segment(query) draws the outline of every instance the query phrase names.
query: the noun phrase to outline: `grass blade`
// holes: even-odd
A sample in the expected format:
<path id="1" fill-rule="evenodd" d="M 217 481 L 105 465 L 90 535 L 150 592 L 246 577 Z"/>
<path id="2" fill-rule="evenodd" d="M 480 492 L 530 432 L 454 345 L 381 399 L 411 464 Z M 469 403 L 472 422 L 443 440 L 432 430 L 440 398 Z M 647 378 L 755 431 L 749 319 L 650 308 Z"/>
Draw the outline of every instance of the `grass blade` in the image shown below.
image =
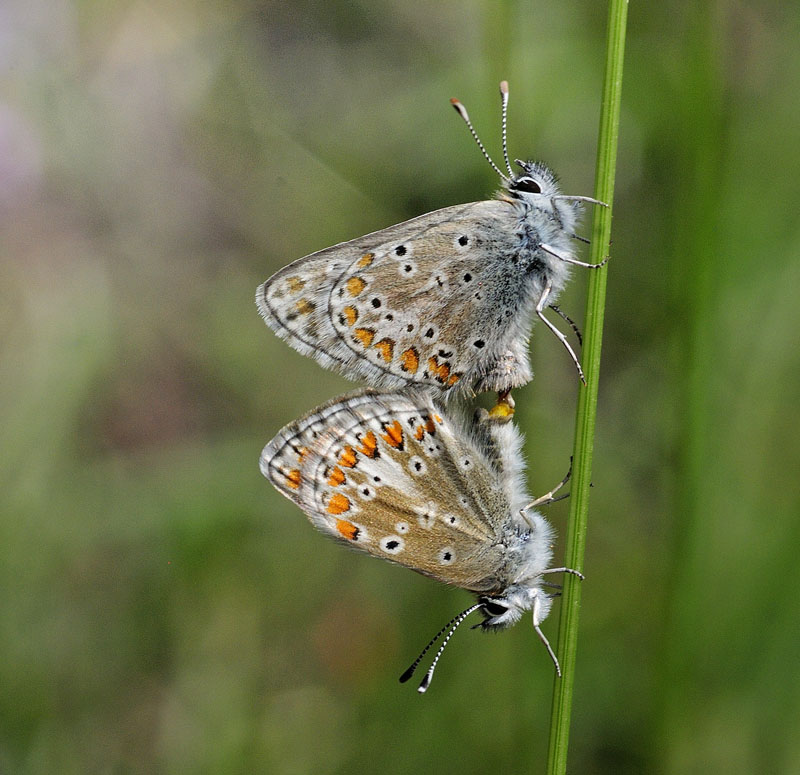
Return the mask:
<path id="1" fill-rule="evenodd" d="M 569 521 L 567 526 L 565 566 L 581 570 L 583 566 L 597 401 L 607 275 L 606 266 L 591 272 L 589 281 L 583 352 L 583 363 L 587 384 L 580 387 L 576 417 Z M 608 22 L 605 69 L 598 144 L 595 197 L 609 204 L 609 208 L 595 207 L 592 235 L 591 261 L 596 264 L 603 259 L 610 243 L 611 221 L 617 147 L 627 12 L 627 0 L 610 0 Z M 577 640 L 581 596 L 580 581 L 566 573 L 561 607 L 557 653 L 562 669 L 562 677 L 555 680 L 552 704 L 547 771 L 549 775 L 563 775 L 566 771 L 571 712 L 574 687 Z"/>

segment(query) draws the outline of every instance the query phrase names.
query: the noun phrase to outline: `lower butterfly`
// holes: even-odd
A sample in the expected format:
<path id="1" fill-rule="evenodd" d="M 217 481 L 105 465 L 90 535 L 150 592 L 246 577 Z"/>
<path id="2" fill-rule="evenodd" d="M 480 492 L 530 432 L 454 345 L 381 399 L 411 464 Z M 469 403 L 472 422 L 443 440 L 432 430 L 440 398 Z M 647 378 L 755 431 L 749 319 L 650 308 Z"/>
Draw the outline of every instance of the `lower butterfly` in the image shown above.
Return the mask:
<path id="1" fill-rule="evenodd" d="M 554 500 L 552 492 L 532 502 L 523 485 L 522 437 L 513 424 L 493 419 L 481 409 L 472 420 L 456 405 L 443 406 L 424 391 L 389 393 L 364 390 L 328 402 L 282 429 L 262 451 L 260 469 L 281 493 L 296 503 L 320 531 L 368 554 L 400 564 L 442 582 L 475 592 L 478 601 L 457 616 L 430 642 L 400 681 L 408 680 L 430 647 L 443 635 L 442 643 L 418 690 L 426 691 L 442 650 L 458 625 L 473 612 L 481 612 L 483 630 L 503 629 L 517 622 L 525 611 L 532 611 L 533 625 L 559 671 L 558 662 L 539 625 L 549 614 L 556 585 L 544 579 L 550 574 L 578 571 L 551 567 L 553 529 L 533 507 Z"/>

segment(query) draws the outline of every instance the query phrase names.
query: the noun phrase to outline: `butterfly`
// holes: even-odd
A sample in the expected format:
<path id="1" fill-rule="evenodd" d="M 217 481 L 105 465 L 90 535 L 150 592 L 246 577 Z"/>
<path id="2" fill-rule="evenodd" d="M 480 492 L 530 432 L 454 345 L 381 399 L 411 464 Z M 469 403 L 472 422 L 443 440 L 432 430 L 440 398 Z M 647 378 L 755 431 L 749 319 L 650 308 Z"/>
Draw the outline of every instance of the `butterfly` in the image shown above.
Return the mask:
<path id="1" fill-rule="evenodd" d="M 553 171 L 540 162 L 516 160 L 522 171 L 515 175 L 509 162 L 505 129 L 509 86 L 501 83 L 503 131 L 503 150 L 508 176 L 489 157 L 460 101 L 452 100 L 486 158 L 500 176 L 503 184 L 495 199 L 447 207 L 306 256 L 286 266 L 257 288 L 256 301 L 260 314 L 273 331 L 300 352 L 352 379 L 360 378 L 375 387 L 395 389 L 407 386 L 425 387 L 446 393 L 496 391 L 502 395 L 532 379 L 528 345 L 532 318 L 535 313 L 567 349 L 585 383 L 579 360 L 564 334 L 543 315 L 550 306 L 578 332 L 573 322 L 554 305 L 567 282 L 572 265 L 596 268 L 606 263 L 590 264 L 576 259 L 572 247 L 582 202 L 606 205 L 589 197 L 562 194 Z"/>
<path id="2" fill-rule="evenodd" d="M 532 503 L 525 490 L 522 437 L 513 424 L 493 419 L 482 409 L 471 420 L 457 404 L 444 405 L 424 389 L 389 394 L 366 389 L 330 401 L 283 428 L 265 447 L 260 458 L 261 471 L 281 493 L 298 505 L 318 530 L 357 550 L 405 566 L 434 579 L 475 593 L 478 601 L 453 619 L 428 645 L 400 680 L 408 680 L 428 649 L 443 633 L 448 632 L 418 691 L 426 691 L 442 650 L 457 626 L 476 610 L 484 616 L 479 626 L 486 630 L 502 629 L 516 623 L 526 610 L 532 611 L 533 626 L 558 668 L 558 661 L 539 626 L 550 611 L 553 595 L 544 589 L 555 585 L 543 580 L 549 574 L 578 571 L 551 567 L 553 528 L 533 506 L 554 500 L 552 492 Z"/>

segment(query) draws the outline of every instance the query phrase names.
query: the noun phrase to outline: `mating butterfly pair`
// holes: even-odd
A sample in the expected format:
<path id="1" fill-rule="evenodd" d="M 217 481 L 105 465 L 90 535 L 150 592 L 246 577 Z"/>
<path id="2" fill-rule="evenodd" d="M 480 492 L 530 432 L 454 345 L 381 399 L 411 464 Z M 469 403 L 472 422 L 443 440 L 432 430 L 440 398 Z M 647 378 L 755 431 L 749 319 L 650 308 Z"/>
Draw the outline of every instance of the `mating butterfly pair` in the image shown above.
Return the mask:
<path id="1" fill-rule="evenodd" d="M 257 289 L 256 303 L 267 324 L 293 347 L 328 367 L 392 392 L 365 390 L 333 400 L 285 427 L 263 450 L 260 468 L 280 492 L 298 504 L 318 529 L 359 549 L 478 594 L 478 601 L 444 627 L 400 680 L 407 680 L 430 646 L 442 635 L 442 645 L 418 690 L 425 692 L 444 644 L 467 615 L 480 610 L 484 630 L 513 625 L 525 610 L 532 610 L 534 626 L 558 668 L 557 661 L 539 626 L 550 610 L 551 598 L 544 575 L 572 570 L 550 567 L 552 528 L 534 508 L 552 496 L 531 502 L 525 491 L 520 435 L 508 420 L 514 409 L 508 392 L 532 379 L 528 350 L 529 332 L 534 312 L 564 344 L 583 379 L 580 363 L 566 337 L 543 314 L 553 306 L 569 277 L 569 265 L 600 266 L 578 261 L 572 250 L 581 201 L 604 204 L 590 198 L 561 194 L 553 173 L 541 163 L 517 161 L 523 172 L 512 174 L 505 135 L 508 87 L 501 83 L 505 175 L 489 158 L 460 102 L 452 102 L 504 184 L 496 199 L 445 208 L 302 258 L 284 268 Z M 442 403 L 443 397 L 492 390 L 501 394 L 496 408 L 470 418 L 464 406 Z"/>

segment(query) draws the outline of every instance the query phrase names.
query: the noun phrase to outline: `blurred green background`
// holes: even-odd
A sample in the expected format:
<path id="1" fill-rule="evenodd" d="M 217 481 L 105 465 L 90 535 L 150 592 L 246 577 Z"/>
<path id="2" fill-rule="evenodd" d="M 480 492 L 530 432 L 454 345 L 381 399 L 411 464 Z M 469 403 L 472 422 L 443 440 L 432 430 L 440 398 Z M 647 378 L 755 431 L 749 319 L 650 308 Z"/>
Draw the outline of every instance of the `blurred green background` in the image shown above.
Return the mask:
<path id="1" fill-rule="evenodd" d="M 447 101 L 463 99 L 488 148 L 499 157 L 498 80 L 511 81 L 511 156 L 543 158 L 557 170 L 567 193 L 591 194 L 604 49 L 605 6 L 594 2 L 260 2 L 9 0 L 0 6 L 0 445 L 0 771 L 9 773 L 160 772 L 543 772 L 553 668 L 527 622 L 497 637 L 459 631 L 426 697 L 396 679 L 432 634 L 471 598 L 399 568 L 348 552 L 321 537 L 258 473 L 259 450 L 283 424 L 351 386 L 290 349 L 265 328 L 252 302 L 256 285 L 293 258 L 429 210 L 489 196 L 498 182 Z M 633 2 L 630 12 L 608 302 L 570 766 L 575 773 L 800 773 L 800 432 L 800 222 L 800 5 L 765 1 L 723 2 L 709 4 Z M 536 380 L 516 394 L 535 494 L 562 478 L 571 449 L 577 379 L 558 342 L 538 328 L 532 341 Z M 580 321 L 587 278 L 578 270 L 561 306 Z M 566 504 L 546 512 L 563 536 Z M 555 638 L 556 613 L 544 628 Z"/>

